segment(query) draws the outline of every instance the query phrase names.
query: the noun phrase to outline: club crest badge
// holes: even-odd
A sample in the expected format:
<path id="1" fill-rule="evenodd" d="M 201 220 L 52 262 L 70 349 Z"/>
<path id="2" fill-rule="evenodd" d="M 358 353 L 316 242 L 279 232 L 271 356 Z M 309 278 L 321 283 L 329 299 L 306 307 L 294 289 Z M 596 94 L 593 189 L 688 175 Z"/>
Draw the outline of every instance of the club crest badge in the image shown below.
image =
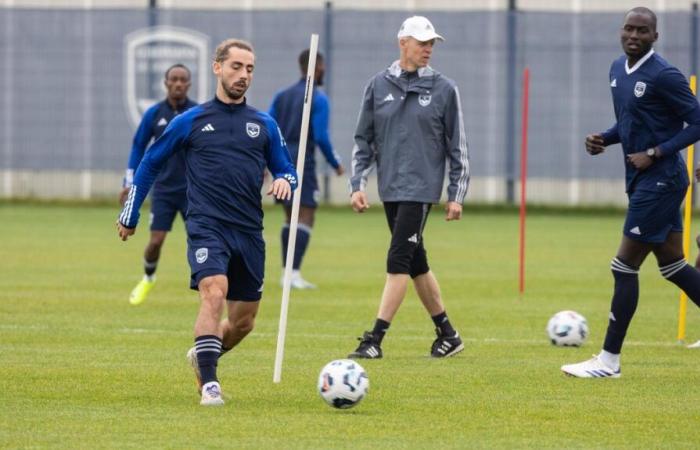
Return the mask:
<path id="1" fill-rule="evenodd" d="M 197 263 L 201 264 L 205 262 L 207 260 L 208 256 L 208 248 L 200 248 L 196 250 L 195 255 L 195 256 Z"/>
<path id="2" fill-rule="evenodd" d="M 418 98 L 419 104 L 423 107 L 427 107 L 431 102 L 431 95 L 427 94 L 420 94 Z"/>
<path id="3" fill-rule="evenodd" d="M 209 94 L 209 37 L 192 29 L 167 26 L 154 26 L 140 29 L 126 35 L 124 40 L 126 96 L 126 103 L 129 121 L 136 128 L 140 122 L 143 114 L 149 107 L 163 99 L 166 94 L 163 84 L 163 77 L 166 70 L 175 63 L 181 63 L 188 67 L 192 75 L 192 83 L 189 94 L 190 98 L 196 99 L 200 103 L 206 101 Z"/>
<path id="4" fill-rule="evenodd" d="M 643 81 L 639 81 L 635 83 L 634 92 L 635 96 L 639 98 L 643 96 L 645 92 L 646 88 L 646 83 L 642 82 Z"/>
<path id="5" fill-rule="evenodd" d="M 260 132 L 260 127 L 259 125 L 255 123 L 247 122 L 246 125 L 246 131 L 248 135 L 252 138 L 256 138 L 259 136 Z"/>

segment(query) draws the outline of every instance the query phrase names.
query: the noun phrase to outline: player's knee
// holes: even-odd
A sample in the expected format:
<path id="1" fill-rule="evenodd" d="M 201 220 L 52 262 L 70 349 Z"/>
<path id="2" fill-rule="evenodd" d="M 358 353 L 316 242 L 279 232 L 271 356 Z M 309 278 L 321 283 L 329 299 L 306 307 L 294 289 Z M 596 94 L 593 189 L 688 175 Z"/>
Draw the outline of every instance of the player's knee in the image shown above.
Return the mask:
<path id="1" fill-rule="evenodd" d="M 254 328 L 255 324 L 255 315 L 250 315 L 244 317 L 238 318 L 233 321 L 233 327 L 241 333 L 249 334 Z"/>

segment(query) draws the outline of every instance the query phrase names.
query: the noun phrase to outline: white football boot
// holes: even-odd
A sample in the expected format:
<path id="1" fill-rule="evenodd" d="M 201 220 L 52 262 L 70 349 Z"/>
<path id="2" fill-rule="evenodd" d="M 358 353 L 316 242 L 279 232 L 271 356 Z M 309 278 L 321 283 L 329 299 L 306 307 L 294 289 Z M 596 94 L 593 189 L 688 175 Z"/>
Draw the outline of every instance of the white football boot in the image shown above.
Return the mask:
<path id="1" fill-rule="evenodd" d="M 219 406 L 224 404 L 224 402 L 219 383 L 215 381 L 211 381 L 213 382 L 206 383 L 202 388 L 201 400 L 200 405 L 209 406 Z"/>
<path id="2" fill-rule="evenodd" d="M 619 378 L 621 374 L 620 369 L 615 370 L 609 367 L 602 362 L 598 355 L 593 355 L 593 358 L 583 362 L 574 364 L 564 365 L 561 368 L 562 372 L 570 376 L 582 378 Z"/>

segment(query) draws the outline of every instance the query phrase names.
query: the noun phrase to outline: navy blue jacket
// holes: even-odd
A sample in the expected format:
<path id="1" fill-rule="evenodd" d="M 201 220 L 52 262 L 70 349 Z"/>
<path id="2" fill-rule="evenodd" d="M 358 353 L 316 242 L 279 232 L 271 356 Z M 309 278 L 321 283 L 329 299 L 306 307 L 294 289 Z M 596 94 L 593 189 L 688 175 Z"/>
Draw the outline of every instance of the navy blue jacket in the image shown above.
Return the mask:
<path id="1" fill-rule="evenodd" d="M 177 109 L 173 109 L 167 99 L 156 104 L 147 109 L 134 136 L 126 174 L 125 186 L 130 186 L 133 181 L 133 176 L 145 154 L 148 144 L 153 140 L 158 139 L 175 116 L 198 104 L 187 98 L 178 105 Z M 178 153 L 169 159 L 165 167 L 154 182 L 153 192 L 159 194 L 184 194 L 186 189 L 184 154 Z"/>
<path id="2" fill-rule="evenodd" d="M 262 230 L 261 192 L 265 166 L 276 178 L 285 178 L 295 190 L 297 183 L 297 175 L 276 122 L 269 115 L 245 104 L 229 105 L 215 98 L 176 117 L 168 126 L 163 134 L 149 149 L 138 168 L 127 200 L 119 218 L 122 225 L 128 228 L 134 228 L 138 221 L 140 208 L 156 176 L 170 157 L 180 150 L 185 155 L 188 205 L 187 218 L 202 217 L 213 219 L 239 230 L 253 233 Z"/>
<path id="3" fill-rule="evenodd" d="M 630 69 L 627 65 L 627 57 L 623 55 L 612 63 L 610 71 L 610 83 L 617 122 L 603 134 L 605 145 L 621 143 L 625 160 L 626 176 L 626 188 L 628 192 L 640 189 L 647 190 L 676 190 L 685 189 L 689 182 L 686 168 L 679 151 L 700 139 L 700 107 L 682 73 L 652 50 Z M 643 151 L 656 146 L 660 147 L 661 157 L 645 170 L 639 171 L 626 160 L 626 155 Z"/>
<path id="4" fill-rule="evenodd" d="M 268 112 L 279 124 L 295 164 L 297 159 L 305 92 L 305 79 L 301 79 L 299 82 L 276 94 Z M 334 152 L 328 132 L 330 108 L 328 98 L 321 90 L 314 88 L 311 107 L 310 125 L 305 156 L 305 170 L 315 170 L 315 157 L 314 153 L 316 145 L 318 145 L 329 164 L 336 170 L 340 164 L 339 158 Z"/>

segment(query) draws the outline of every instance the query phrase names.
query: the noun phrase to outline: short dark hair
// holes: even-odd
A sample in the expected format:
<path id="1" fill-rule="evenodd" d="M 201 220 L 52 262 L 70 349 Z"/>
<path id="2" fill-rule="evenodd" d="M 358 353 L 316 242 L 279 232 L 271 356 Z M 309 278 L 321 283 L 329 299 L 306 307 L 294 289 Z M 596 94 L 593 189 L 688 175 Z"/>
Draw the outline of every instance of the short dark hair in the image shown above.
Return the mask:
<path id="1" fill-rule="evenodd" d="M 215 51 L 214 60 L 216 62 L 223 62 L 228 56 L 229 49 L 233 47 L 249 51 L 249 52 L 254 53 L 252 44 L 246 41 L 238 39 L 226 39 L 220 43 L 217 47 Z"/>
<path id="2" fill-rule="evenodd" d="M 308 66 L 310 55 L 310 49 L 304 49 L 300 54 L 298 58 L 299 66 L 302 72 L 305 73 L 308 71 Z M 323 61 L 323 55 L 318 51 L 316 58 L 318 60 Z"/>
<path id="3" fill-rule="evenodd" d="M 657 17 L 655 13 L 650 9 L 645 7 L 635 7 L 628 11 L 625 17 L 630 14 L 633 13 L 646 15 L 650 17 L 652 22 L 652 26 L 654 30 L 655 31 L 656 31 L 657 25 Z"/>
<path id="4" fill-rule="evenodd" d="M 188 77 L 188 79 L 191 79 L 191 72 L 188 67 L 183 64 L 179 63 L 178 63 L 169 67 L 165 72 L 165 79 L 167 80 L 169 76 L 170 73 L 173 69 L 180 68 L 184 69 L 187 73 Z"/>

